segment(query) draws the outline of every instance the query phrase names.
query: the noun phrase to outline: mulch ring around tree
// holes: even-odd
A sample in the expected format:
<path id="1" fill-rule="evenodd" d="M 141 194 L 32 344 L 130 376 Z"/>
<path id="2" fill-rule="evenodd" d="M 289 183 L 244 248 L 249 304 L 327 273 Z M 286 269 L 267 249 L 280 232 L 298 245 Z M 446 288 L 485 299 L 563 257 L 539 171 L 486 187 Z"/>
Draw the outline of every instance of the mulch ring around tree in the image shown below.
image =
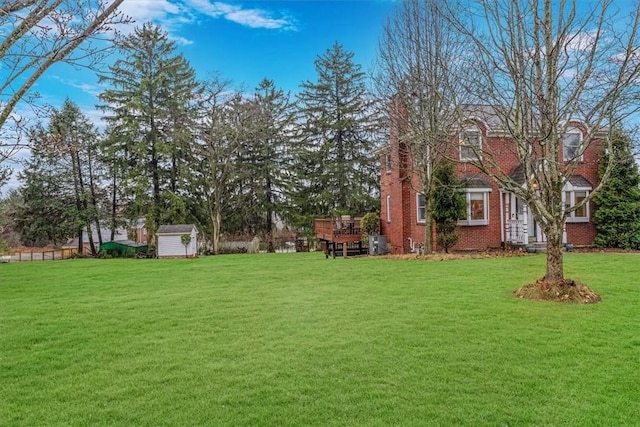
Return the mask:
<path id="1" fill-rule="evenodd" d="M 551 301 L 567 303 L 588 304 L 601 302 L 601 298 L 597 293 L 582 283 L 576 282 L 570 279 L 564 279 L 559 282 L 550 282 L 542 278 L 533 283 L 529 283 L 514 291 L 515 296 L 519 298 L 543 301 Z"/>

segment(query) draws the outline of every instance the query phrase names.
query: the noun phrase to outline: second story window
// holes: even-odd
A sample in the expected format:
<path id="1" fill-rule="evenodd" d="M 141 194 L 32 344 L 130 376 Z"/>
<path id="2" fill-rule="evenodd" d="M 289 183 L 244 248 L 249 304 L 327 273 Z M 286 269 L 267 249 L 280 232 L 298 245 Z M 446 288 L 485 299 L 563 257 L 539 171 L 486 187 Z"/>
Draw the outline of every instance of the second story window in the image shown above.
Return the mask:
<path id="1" fill-rule="evenodd" d="M 471 161 L 478 160 L 480 157 L 479 153 L 482 148 L 482 134 L 479 128 L 472 126 L 465 129 L 460 135 L 460 161 Z"/>
<path id="2" fill-rule="evenodd" d="M 563 161 L 568 162 L 574 160 L 581 161 L 583 160 L 581 147 L 582 143 L 582 133 L 579 129 L 575 128 L 569 128 L 563 137 Z"/>
<path id="3" fill-rule="evenodd" d="M 385 172 L 388 173 L 386 174 L 391 173 L 392 169 L 391 155 L 390 151 L 387 151 L 385 154 Z"/>

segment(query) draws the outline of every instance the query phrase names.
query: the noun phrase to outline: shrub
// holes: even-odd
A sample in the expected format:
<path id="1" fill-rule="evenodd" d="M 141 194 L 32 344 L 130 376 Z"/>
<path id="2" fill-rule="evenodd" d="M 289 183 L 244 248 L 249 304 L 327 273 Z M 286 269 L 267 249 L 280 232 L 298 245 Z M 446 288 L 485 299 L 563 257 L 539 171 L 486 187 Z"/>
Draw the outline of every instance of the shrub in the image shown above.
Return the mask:
<path id="1" fill-rule="evenodd" d="M 5 241 L 2 239 L 0 239 L 0 255 L 4 255 L 9 253 L 10 252 L 10 248 L 6 241 Z"/>
<path id="2" fill-rule="evenodd" d="M 380 218 L 378 214 L 373 212 L 369 212 L 363 216 L 360 223 L 362 235 L 362 241 L 368 244 L 370 235 L 376 235 L 380 233 Z"/>

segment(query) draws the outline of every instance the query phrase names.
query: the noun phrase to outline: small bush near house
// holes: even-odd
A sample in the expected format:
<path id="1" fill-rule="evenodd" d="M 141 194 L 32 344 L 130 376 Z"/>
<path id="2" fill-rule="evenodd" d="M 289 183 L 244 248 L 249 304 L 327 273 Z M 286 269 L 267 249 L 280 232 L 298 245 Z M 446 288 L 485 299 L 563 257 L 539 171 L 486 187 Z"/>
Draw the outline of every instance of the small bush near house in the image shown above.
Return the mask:
<path id="1" fill-rule="evenodd" d="M 374 235 L 378 235 L 380 232 L 380 218 L 378 214 L 373 212 L 371 212 L 364 215 L 361 220 L 360 224 L 362 236 L 362 241 L 368 245 L 369 240 L 369 236 Z"/>

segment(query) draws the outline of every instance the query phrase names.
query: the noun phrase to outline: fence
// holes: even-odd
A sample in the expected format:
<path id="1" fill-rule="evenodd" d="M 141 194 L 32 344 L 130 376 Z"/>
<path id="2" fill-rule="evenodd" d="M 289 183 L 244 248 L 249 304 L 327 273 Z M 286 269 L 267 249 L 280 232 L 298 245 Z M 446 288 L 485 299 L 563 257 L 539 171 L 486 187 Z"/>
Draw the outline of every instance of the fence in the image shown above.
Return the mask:
<path id="1" fill-rule="evenodd" d="M 62 249 L 59 249 L 27 251 L 16 252 L 0 257 L 2 262 L 12 262 L 35 261 L 62 260 L 70 258 L 79 252 L 76 248 L 66 248 Z"/>
<path id="2" fill-rule="evenodd" d="M 260 241 L 257 237 L 250 241 L 220 241 L 220 248 L 221 252 L 226 253 L 255 253 L 259 252 Z"/>

